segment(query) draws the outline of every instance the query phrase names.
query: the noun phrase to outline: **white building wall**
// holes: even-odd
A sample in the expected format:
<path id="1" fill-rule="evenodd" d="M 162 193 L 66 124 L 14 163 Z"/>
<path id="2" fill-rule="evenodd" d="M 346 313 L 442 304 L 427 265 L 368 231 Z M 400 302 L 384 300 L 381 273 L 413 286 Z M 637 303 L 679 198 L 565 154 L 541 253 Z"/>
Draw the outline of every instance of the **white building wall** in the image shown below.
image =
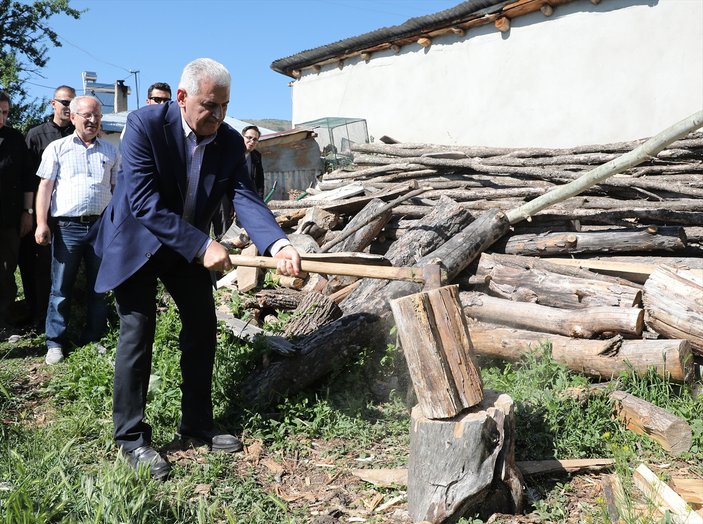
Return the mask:
<path id="1" fill-rule="evenodd" d="M 554 14 L 547 18 L 539 12 L 514 19 L 509 33 L 499 33 L 492 24 L 468 31 L 462 39 L 452 35 L 435 38 L 429 49 L 414 45 L 404 46 L 397 56 L 391 51 L 375 53 L 367 64 L 359 58 L 349 59 L 341 70 L 334 65 L 324 66 L 318 74 L 308 67 L 293 85 L 293 123 L 298 123 L 329 116 L 366 118 L 371 136 L 388 135 L 400 141 L 466 145 L 556 147 L 624 141 L 650 136 L 703 108 L 703 0 L 652 0 L 646 4 L 636 0 L 605 0 L 597 6 L 581 0 L 554 9 Z"/>

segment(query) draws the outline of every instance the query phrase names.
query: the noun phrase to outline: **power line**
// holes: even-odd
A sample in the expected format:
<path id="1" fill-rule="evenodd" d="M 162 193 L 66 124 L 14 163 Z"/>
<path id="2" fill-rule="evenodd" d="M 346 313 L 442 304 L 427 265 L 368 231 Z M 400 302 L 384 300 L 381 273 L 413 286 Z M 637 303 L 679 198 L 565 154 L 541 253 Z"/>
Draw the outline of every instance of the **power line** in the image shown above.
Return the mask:
<path id="1" fill-rule="evenodd" d="M 131 74 L 133 73 L 128 69 L 123 67 L 101 59 L 94 55 L 88 51 L 73 43 L 61 35 L 57 34 L 58 38 L 66 43 L 79 50 L 86 54 L 95 60 L 111 66 L 124 71 Z"/>

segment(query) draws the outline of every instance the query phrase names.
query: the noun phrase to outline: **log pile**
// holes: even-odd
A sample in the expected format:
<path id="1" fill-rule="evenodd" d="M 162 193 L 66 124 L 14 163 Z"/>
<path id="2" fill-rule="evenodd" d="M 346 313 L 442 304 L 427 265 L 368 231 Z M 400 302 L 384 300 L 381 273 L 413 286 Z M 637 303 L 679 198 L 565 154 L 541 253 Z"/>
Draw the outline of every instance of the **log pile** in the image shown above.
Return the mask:
<path id="1" fill-rule="evenodd" d="M 419 266 L 440 259 L 450 283 L 460 284 L 464 312 L 471 323 L 477 354 L 514 360 L 543 341 L 551 341 L 553 356 L 579 372 L 606 378 L 630 368 L 643 374 L 649 366 L 679 382 L 694 377 L 691 355 L 703 358 L 703 306 L 700 302 L 703 269 L 703 133 L 694 132 L 670 144 L 655 156 L 523 221 L 509 226 L 498 211 L 506 213 L 556 187 L 569 182 L 601 162 L 607 162 L 640 145 L 642 141 L 561 149 L 518 149 L 402 144 L 355 144 L 354 166 L 326 173 L 307 199 L 269 202 L 277 218 L 308 251 L 372 253 L 382 255 L 395 266 Z M 376 329 L 388 327 L 389 300 L 421 290 L 421 285 L 349 276 L 316 275 L 282 293 L 264 289 L 245 304 L 253 310 L 250 318 L 261 321 L 283 310 L 294 311 L 307 293 L 322 293 L 338 303 L 343 316 L 366 314 L 382 322 Z M 311 347 L 301 336 L 339 319 L 318 316 L 300 332 L 296 344 Z M 469 224 L 477 229 L 494 229 L 482 239 L 461 242 Z M 259 401 L 266 387 L 280 391 L 278 382 L 264 382 L 251 393 Z M 491 220 L 482 215 L 486 209 L 498 210 Z M 490 226 L 470 224 L 479 216 Z M 337 332 L 343 341 L 358 334 Z M 370 332 L 356 339 L 361 343 L 370 341 Z"/>
<path id="2" fill-rule="evenodd" d="M 385 346 L 393 319 L 390 303 L 421 292 L 430 266 L 441 265 L 442 284 L 455 284 L 468 338 L 466 342 L 478 356 L 514 360 L 549 343 L 552 357 L 577 372 L 607 380 L 623 372 L 646 374 L 652 369 L 676 382 L 691 382 L 703 355 L 703 133 L 693 132 L 657 149 L 646 161 L 586 186 L 578 195 L 530 213 L 523 210 L 536 200 L 568 186 L 602 162 L 616 163 L 620 156 L 647 146 L 652 141 L 599 145 L 557 150 L 441 146 L 425 144 L 356 144 L 353 166 L 325 174 L 305 199 L 268 203 L 300 251 L 357 259 L 358 271 L 312 274 L 292 284 L 281 278 L 276 289 L 262 289 L 242 302 L 252 323 L 262 325 L 274 315 L 287 310 L 293 319 L 282 334 L 290 339 L 281 356 L 271 355 L 243 384 L 244 395 L 252 402 L 266 403 L 301 390 L 335 370 L 364 347 Z M 441 327 L 447 319 L 432 313 L 401 327 L 404 334 L 419 330 L 402 343 L 414 381 L 434 393 L 418 396 L 423 412 L 413 411 L 414 442 L 429 440 L 477 408 L 481 413 L 494 407 L 471 408 L 481 401 L 480 387 L 470 392 L 457 385 L 468 380 L 481 385 L 475 367 L 456 368 L 468 355 L 447 353 L 443 340 L 462 340 L 461 330 Z M 409 479 L 423 507 L 445 496 L 422 491 L 424 468 L 415 467 Z M 393 279 L 372 268 L 374 254 L 404 272 Z M 615 401 L 623 418 L 636 430 L 631 399 L 619 396 Z M 441 378 L 411 366 L 412 359 L 445 368 Z M 411 317 L 422 304 L 409 301 L 402 315 Z M 677 453 L 686 452 L 687 440 L 680 439 L 670 448 Z M 422 338 L 435 328 L 442 334 L 433 342 Z M 447 393 L 439 403 L 431 400 L 439 389 Z M 443 299 L 423 299 L 424 308 Z M 666 412 L 657 413 L 655 425 L 666 418 Z M 428 446 L 417 444 L 416 458 Z M 443 506 L 444 516 L 457 509 Z M 466 490 L 467 504 L 474 486 Z M 235 238 L 247 240 L 239 231 Z"/>

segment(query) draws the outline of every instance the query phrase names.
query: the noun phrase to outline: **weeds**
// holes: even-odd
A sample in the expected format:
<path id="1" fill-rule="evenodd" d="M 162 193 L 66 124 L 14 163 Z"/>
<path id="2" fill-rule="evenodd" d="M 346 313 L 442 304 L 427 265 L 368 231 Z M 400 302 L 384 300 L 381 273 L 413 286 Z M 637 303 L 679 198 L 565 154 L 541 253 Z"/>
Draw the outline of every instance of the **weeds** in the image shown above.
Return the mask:
<path id="1" fill-rule="evenodd" d="M 109 336 L 101 342 L 107 349 L 101 354 L 94 345 L 77 348 L 64 363 L 53 368 L 47 385 L 25 393 L 22 389 L 23 366 L 17 349 L 0 345 L 0 495 L 0 523 L 73 522 L 187 523 L 200 522 L 294 523 L 307 521 L 308 509 L 302 502 L 293 506 L 259 483 L 262 474 L 236 456 L 206 454 L 200 460 L 174 464 L 174 480 L 159 484 L 135 473 L 118 457 L 112 441 L 111 394 L 116 340 Z M 246 404 L 238 391 L 243 380 L 269 357 L 262 340 L 242 344 L 223 328 L 218 337 L 213 393 L 216 419 L 225 427 L 242 429 L 246 441 L 259 440 L 272 455 L 305 459 L 324 441 L 326 459 L 344 469 L 356 459 L 373 459 L 374 467 L 403 467 L 407 462 L 409 414 L 405 400 L 408 383 L 401 351 L 394 345 L 361 351 L 355 360 L 304 393 L 285 399 L 266 413 Z M 589 381 L 553 361 L 548 347 L 514 364 L 485 365 L 482 370 L 485 387 L 509 393 L 516 402 L 517 460 L 536 460 L 550 458 L 613 457 L 627 493 L 633 491 L 629 481 L 633 465 L 642 459 L 662 460 L 662 451 L 650 440 L 627 431 L 611 415 L 612 407 L 605 395 L 578 400 L 564 393 L 570 388 L 587 386 Z M 158 317 L 147 417 L 154 430 L 154 442 L 158 447 L 171 440 L 180 413 L 179 322 L 175 308 L 170 303 Z M 692 470 L 703 474 L 703 406 L 686 387 L 678 386 L 652 373 L 642 378 L 630 373 L 618 377 L 618 387 L 691 420 L 695 444 L 687 456 Z M 534 490 L 533 511 L 542 521 L 566 522 L 574 494 L 569 483 L 564 482 Z M 31 423 L 35 402 L 52 402 L 54 410 L 50 424 Z M 607 522 L 607 511 L 597 501 L 590 510 L 589 522 Z M 477 519 L 461 519 L 462 523 L 479 524 Z"/>

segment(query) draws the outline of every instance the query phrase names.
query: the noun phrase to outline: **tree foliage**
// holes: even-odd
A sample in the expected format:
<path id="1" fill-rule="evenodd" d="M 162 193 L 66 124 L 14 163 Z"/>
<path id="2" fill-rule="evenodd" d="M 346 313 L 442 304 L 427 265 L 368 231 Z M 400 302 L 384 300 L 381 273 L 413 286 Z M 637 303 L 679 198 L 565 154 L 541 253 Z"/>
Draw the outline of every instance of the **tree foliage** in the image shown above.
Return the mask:
<path id="1" fill-rule="evenodd" d="M 70 7 L 70 0 L 35 0 L 31 2 L 25 2 L 14 0 L 0 0 L 0 88 L 8 92 L 13 102 L 9 119 L 17 127 L 24 131 L 37 123 L 41 116 L 46 100 L 29 99 L 23 83 L 29 74 L 38 74 L 48 61 L 48 51 L 50 47 L 61 47 L 58 34 L 48 25 L 51 17 L 55 15 L 66 15 L 78 20 L 82 12 Z"/>

